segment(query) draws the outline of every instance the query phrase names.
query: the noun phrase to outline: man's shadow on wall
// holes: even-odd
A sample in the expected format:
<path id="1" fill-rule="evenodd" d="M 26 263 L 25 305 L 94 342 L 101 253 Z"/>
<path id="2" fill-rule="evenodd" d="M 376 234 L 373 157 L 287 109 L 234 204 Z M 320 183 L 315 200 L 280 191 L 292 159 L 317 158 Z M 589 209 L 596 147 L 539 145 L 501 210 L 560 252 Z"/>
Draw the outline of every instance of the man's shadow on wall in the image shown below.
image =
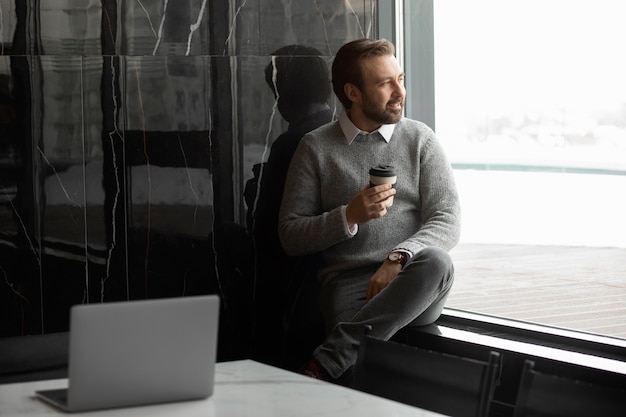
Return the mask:
<path id="1" fill-rule="evenodd" d="M 317 264 L 317 255 L 302 257 L 291 257 L 285 253 L 278 236 L 278 216 L 287 172 L 292 157 L 303 136 L 310 131 L 331 121 L 333 117 L 329 102 L 332 91 L 328 66 L 317 49 L 300 45 L 289 45 L 276 50 L 265 69 L 265 81 L 274 95 L 279 112 L 288 124 L 287 130 L 278 136 L 272 145 L 267 162 L 255 165 L 253 169 L 254 176 L 246 185 L 244 195 L 248 207 L 247 224 L 254 250 L 254 358 L 260 361 L 291 369 L 299 367 L 310 355 L 323 338 L 323 326 L 317 303 L 318 282 L 316 278 Z"/>

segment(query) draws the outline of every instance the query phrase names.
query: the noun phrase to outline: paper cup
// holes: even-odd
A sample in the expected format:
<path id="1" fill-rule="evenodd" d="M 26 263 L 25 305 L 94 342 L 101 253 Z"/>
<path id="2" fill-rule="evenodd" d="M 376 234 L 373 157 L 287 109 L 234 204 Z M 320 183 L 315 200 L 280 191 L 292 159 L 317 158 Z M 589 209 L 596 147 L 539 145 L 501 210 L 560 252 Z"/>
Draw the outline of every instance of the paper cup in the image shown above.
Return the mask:
<path id="1" fill-rule="evenodd" d="M 374 186 L 384 184 L 391 184 L 394 189 L 397 179 L 397 175 L 396 171 L 394 167 L 389 165 L 381 165 L 370 168 L 369 172 L 370 178 L 370 186 Z M 388 207 L 393 206 L 393 195 L 387 199 Z"/>

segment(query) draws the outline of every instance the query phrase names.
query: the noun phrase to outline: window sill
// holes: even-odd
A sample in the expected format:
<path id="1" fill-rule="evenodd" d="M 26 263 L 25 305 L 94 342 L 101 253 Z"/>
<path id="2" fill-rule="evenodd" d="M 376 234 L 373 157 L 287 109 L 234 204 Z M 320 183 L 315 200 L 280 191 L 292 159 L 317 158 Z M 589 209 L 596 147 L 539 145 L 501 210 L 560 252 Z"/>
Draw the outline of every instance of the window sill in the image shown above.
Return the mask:
<path id="1" fill-rule="evenodd" d="M 530 346 L 536 346 L 544 348 L 550 348 L 611 359 L 626 363 L 626 340 L 612 337 L 554 327 L 527 322 L 449 308 L 445 308 L 437 323 L 442 329 L 455 329 L 479 336 L 489 336 L 493 338 L 517 342 Z"/>

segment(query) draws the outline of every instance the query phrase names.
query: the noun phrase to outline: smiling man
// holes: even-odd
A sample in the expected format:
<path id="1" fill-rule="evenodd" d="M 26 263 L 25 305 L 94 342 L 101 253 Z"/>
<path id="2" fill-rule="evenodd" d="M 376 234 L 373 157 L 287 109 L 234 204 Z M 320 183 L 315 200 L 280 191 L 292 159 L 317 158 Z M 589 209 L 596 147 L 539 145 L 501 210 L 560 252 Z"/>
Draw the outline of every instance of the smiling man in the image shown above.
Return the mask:
<path id="1" fill-rule="evenodd" d="M 371 326 L 371 336 L 387 340 L 406 325 L 429 325 L 440 315 L 453 282 L 453 264 L 448 252 L 458 241 L 460 230 L 460 209 L 452 169 L 433 131 L 423 123 L 403 117 L 403 108 L 405 99 L 404 74 L 396 58 L 393 45 L 385 40 L 361 39 L 344 44 L 338 52 L 332 66 L 333 89 L 344 108 L 338 120 L 316 129 L 304 137 L 294 154 L 287 177 L 279 219 L 279 234 L 284 250 L 291 255 L 321 253 L 322 261 L 318 276 L 321 282 L 320 304 L 328 337 L 313 353 L 313 358 L 303 365 L 301 372 L 311 377 L 347 384 L 357 354 L 358 344 L 365 326 Z M 397 184 L 369 185 L 369 168 L 376 166 L 393 166 L 397 174 Z"/>

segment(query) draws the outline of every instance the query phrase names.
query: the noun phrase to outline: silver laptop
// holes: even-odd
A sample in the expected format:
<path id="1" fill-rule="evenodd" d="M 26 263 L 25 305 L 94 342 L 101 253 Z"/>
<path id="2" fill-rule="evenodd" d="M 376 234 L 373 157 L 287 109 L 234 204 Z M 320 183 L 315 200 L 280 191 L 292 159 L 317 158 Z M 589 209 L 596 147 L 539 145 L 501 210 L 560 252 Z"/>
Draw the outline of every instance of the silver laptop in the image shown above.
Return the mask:
<path id="1" fill-rule="evenodd" d="M 70 341 L 69 348 L 68 389 L 37 391 L 36 396 L 67 412 L 124 407 L 207 398 L 213 394 L 218 330 L 219 300 L 217 295 L 199 296 L 120 302 L 73 306 L 70 313 Z"/>

